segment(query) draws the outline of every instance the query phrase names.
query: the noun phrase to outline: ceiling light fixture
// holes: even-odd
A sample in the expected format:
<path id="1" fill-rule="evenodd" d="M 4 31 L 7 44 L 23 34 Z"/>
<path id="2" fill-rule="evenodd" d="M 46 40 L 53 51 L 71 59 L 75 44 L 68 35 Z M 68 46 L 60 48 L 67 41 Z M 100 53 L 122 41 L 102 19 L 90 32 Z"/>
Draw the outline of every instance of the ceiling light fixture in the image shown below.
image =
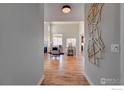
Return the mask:
<path id="1" fill-rule="evenodd" d="M 64 5 L 62 8 L 62 12 L 66 14 L 71 12 L 71 7 L 68 5 Z"/>

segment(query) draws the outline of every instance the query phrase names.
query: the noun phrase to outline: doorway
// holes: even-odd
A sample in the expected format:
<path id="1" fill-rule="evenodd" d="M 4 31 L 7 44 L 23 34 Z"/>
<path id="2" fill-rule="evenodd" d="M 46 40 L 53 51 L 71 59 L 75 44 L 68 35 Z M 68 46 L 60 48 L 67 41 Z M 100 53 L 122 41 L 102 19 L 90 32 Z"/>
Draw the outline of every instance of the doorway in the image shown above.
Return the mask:
<path id="1" fill-rule="evenodd" d="M 46 53 L 45 54 L 45 69 L 45 78 L 42 84 L 45 85 L 88 85 L 89 83 L 85 77 L 83 73 L 84 69 L 83 57 L 83 52 L 82 48 L 83 44 L 82 35 L 84 38 L 84 28 L 80 26 L 84 25 L 84 23 L 82 22 L 48 22 L 46 23 L 50 25 L 43 24 L 48 27 L 44 27 L 46 28 L 50 28 L 50 30 L 46 31 L 48 36 L 47 36 L 48 38 L 49 36 L 47 44 L 48 42 L 50 46 L 48 48 L 49 51 Z M 61 46 L 61 53 L 60 50 L 59 50 L 60 54 L 57 52 L 60 48 Z M 52 54 L 53 52 L 54 50 L 54 53 L 57 53 L 56 55 Z"/>

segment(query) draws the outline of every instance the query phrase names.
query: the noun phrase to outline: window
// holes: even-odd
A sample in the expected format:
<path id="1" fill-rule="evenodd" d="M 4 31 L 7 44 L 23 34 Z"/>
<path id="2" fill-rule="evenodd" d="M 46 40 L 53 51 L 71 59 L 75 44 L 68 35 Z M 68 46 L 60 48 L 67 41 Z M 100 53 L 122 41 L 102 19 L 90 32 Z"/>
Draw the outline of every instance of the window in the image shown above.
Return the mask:
<path id="1" fill-rule="evenodd" d="M 75 47 L 76 45 L 76 38 L 67 38 L 66 41 L 66 47 L 71 46 Z"/>
<path id="2" fill-rule="evenodd" d="M 53 46 L 63 45 L 62 44 L 62 34 L 53 34 Z"/>

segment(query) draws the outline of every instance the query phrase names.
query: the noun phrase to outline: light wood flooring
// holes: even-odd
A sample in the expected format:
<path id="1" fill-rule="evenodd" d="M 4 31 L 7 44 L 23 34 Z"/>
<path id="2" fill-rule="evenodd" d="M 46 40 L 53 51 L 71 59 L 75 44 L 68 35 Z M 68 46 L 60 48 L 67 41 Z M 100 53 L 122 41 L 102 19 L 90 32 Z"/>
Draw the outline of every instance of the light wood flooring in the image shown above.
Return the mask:
<path id="1" fill-rule="evenodd" d="M 84 75 L 83 59 L 83 55 L 81 54 L 77 56 L 70 56 L 62 55 L 59 57 L 50 57 L 49 54 L 45 54 L 44 56 L 45 64 L 45 78 L 42 83 L 41 85 L 89 85 L 88 81 L 87 80 Z"/>

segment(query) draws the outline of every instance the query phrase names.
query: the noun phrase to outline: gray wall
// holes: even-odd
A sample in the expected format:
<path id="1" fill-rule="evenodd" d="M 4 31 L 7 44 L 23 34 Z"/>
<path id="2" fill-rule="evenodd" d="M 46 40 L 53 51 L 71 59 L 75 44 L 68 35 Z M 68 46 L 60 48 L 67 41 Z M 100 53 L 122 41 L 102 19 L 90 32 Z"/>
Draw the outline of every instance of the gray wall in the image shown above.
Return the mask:
<path id="1" fill-rule="evenodd" d="M 37 84 L 41 78 L 43 74 L 43 58 L 40 56 L 43 56 L 43 50 L 41 50 L 41 46 L 43 46 L 43 23 L 42 25 L 40 21 L 44 19 L 41 18 L 41 14 L 43 14 L 43 10 L 39 9 L 42 7 L 43 8 L 40 4 L 0 4 L 0 84 Z"/>
<path id="2" fill-rule="evenodd" d="M 121 44 L 121 84 L 123 84 L 124 86 L 124 35 L 123 37 L 124 33 L 124 4 L 121 4 L 120 11 L 121 17 L 120 21 L 121 19 L 121 31 L 120 36 L 121 34 L 120 38 Z"/>
<path id="3" fill-rule="evenodd" d="M 70 5 L 72 10 L 71 11 L 69 14 L 64 14 L 62 11 L 62 6 L 66 4 L 64 3 L 52 3 L 48 4 L 50 3 L 45 3 L 44 6 L 44 13 L 45 17 L 44 15 L 44 20 L 49 22 L 56 21 L 83 21 L 84 19 L 84 13 L 83 15 L 84 9 L 84 3 L 68 3 L 68 5 Z"/>
<path id="4" fill-rule="evenodd" d="M 105 45 L 105 54 L 103 59 L 99 61 L 99 66 L 97 66 L 89 62 L 88 61 L 87 53 L 88 39 L 88 35 L 87 24 L 85 24 L 85 54 L 85 72 L 91 82 L 96 85 L 99 84 L 101 84 L 101 80 L 105 79 L 105 84 L 109 85 L 110 84 L 119 84 L 120 74 L 120 55 L 119 53 L 115 53 L 111 52 L 111 44 L 119 44 L 120 42 L 120 5 L 118 4 L 105 4 L 104 9 L 103 7 L 102 18 L 101 24 L 102 26 L 102 35 Z M 85 9 L 85 14 L 86 12 L 85 19 L 86 19 L 87 14 L 89 7 L 90 4 L 86 4 Z"/>

